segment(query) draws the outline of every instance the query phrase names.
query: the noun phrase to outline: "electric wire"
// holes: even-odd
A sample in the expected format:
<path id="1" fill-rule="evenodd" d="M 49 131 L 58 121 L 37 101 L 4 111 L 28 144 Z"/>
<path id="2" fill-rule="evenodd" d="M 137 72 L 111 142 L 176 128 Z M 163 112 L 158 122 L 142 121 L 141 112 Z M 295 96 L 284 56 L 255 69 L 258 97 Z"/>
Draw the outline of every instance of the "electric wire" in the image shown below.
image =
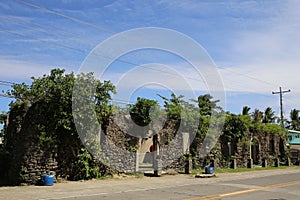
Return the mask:
<path id="1" fill-rule="evenodd" d="M 116 32 L 110 29 L 102 27 L 103 26 L 96 25 L 92 23 L 76 18 L 68 16 L 60 12 L 54 11 L 44 7 L 21 0 L 15 0 L 15 1 L 20 3 L 40 10 L 46 12 L 59 16 L 81 24 L 89 26 L 96 29 L 110 33 L 116 33 Z M 240 75 L 266 84 L 274 86 L 275 84 L 267 82 L 267 81 L 255 78 L 256 77 L 249 76 L 249 75 L 236 72 L 223 67 L 217 67 L 222 69 L 238 75 Z M 196 78 L 191 77 L 187 77 L 188 79 L 195 80 L 201 80 Z M 125 61 L 125 63 L 130 64 L 136 65 L 136 64 L 129 62 Z M 165 73 L 169 73 L 162 70 L 157 70 Z M 123 60 L 122 62 L 124 62 Z"/>
<path id="2" fill-rule="evenodd" d="M 72 17 L 66 15 L 59 12 L 48 9 L 44 7 L 38 6 L 38 5 L 23 1 L 24 0 L 14 0 L 17 2 L 31 7 L 34 8 L 38 9 L 42 11 L 56 15 L 70 20 L 81 24 L 89 26 L 96 29 L 110 33 L 116 33 L 111 30 L 105 28 L 98 25 L 93 24 L 89 22 L 85 21 Z"/>
<path id="3" fill-rule="evenodd" d="M 48 9 L 49 8 L 42 7 L 38 5 L 26 2 L 27 1 L 19 0 L 15 0 L 15 1 L 20 3 L 40 10 L 46 12 L 56 15 L 60 16 L 78 23 L 89 26 L 93 28 L 96 28 L 103 31 L 110 33 L 116 33 L 116 32 L 110 29 L 102 27 L 103 26 L 96 25 L 86 21 L 72 17 L 66 15 L 62 13 Z M 230 72 L 239 75 L 264 83 L 270 85 L 275 85 L 275 84 L 267 82 L 267 81 L 255 78 L 246 74 L 241 73 L 233 71 L 223 67 L 217 67 Z M 189 77 L 189 79 L 196 80 L 200 80 L 195 78 Z M 131 61 L 130 64 L 132 64 Z M 135 63 L 134 65 L 136 65 Z"/>
<path id="4" fill-rule="evenodd" d="M 21 0 L 14 0 L 17 2 L 42 11 L 45 12 L 59 16 L 77 23 L 91 27 L 103 31 L 110 33 L 116 33 L 115 31 L 108 29 L 98 25 L 93 24 L 89 22 L 83 20 L 68 16 L 62 13 L 55 11 L 49 9 L 44 7 Z M 265 84 L 274 86 L 275 84 L 259 79 L 243 73 L 236 72 L 227 68 L 223 67 L 217 67 L 220 69 L 248 78 Z M 39 39 L 35 38 L 35 40 L 42 42 L 48 43 L 59 47 L 68 49 L 81 52 L 87 53 L 88 51 L 72 47 L 41 39 Z M 2 30 L 0 31 L 5 32 L 23 37 L 29 37 L 22 34 L 11 31 L 6 30 Z M 138 64 L 131 62 L 127 61 L 118 59 L 116 59 L 116 61 L 136 66 Z M 185 76 L 183 77 L 192 80 L 201 81 L 205 84 L 204 80 L 197 78 Z M 166 71 L 155 68 L 153 70 L 172 75 L 174 75 L 175 74 Z M 38 31 L 53 35 L 53 34 L 46 31 L 36 30 L 34 31 Z M 272 97 L 268 95 L 264 95 L 264 96 L 268 97 Z M 112 59 L 113 58 L 105 57 L 108 59 Z M 36 24 L 34 25 L 38 25 L 40 24 Z M 228 86 L 225 87 L 228 88 Z"/>

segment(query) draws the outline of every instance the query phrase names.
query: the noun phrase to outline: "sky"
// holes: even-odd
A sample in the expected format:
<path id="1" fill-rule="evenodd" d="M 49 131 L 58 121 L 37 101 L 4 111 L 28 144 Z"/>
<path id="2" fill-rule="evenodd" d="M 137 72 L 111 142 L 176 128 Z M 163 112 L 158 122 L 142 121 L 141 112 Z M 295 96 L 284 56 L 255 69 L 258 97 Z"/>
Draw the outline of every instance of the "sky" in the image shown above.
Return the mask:
<path id="1" fill-rule="evenodd" d="M 120 0 L 115 1 L 103 0 L 53 0 L 49 1 L 25 0 L 0 0 L 0 42 L 1 46 L 0 57 L 0 81 L 7 81 L 17 83 L 25 82 L 30 85 L 30 76 L 39 77 L 57 67 L 66 69 L 67 72 L 78 72 L 89 54 L 98 44 L 122 32 L 137 28 L 152 27 L 164 28 L 180 32 L 201 45 L 215 64 L 218 74 L 221 78 L 226 96 L 224 110 L 239 114 L 244 106 L 249 106 L 253 112 L 255 108 L 263 110 L 270 106 L 279 117 L 280 110 L 279 101 L 279 95 L 273 95 L 271 91 L 278 92 L 280 85 L 284 91 L 290 89 L 291 93 L 285 93 L 283 98 L 285 117 L 293 108 L 300 109 L 300 88 L 299 84 L 300 60 L 300 5 L 298 1 L 289 0 L 285 1 L 229 1 L 205 0 L 201 1 L 191 0 L 132 1 Z M 124 102 L 133 101 L 138 96 L 157 99 L 157 93 L 167 95 L 171 92 L 186 94 L 192 90 L 197 95 L 209 93 L 204 77 L 198 76 L 187 61 L 171 53 L 153 49 L 142 49 L 127 54 L 114 61 L 101 79 L 109 79 L 116 84 L 128 71 L 136 69 L 134 73 L 136 80 L 151 77 L 168 81 L 168 88 L 163 84 L 141 85 L 137 88 L 134 81 L 128 81 L 119 87 L 135 88 L 128 100 L 121 93 L 115 98 Z M 14 100 L 0 96 L 0 111 L 7 111 L 9 102 Z M 182 82 L 177 80 L 179 76 L 185 80 L 191 88 L 182 87 Z M 0 90 L 7 90 L 11 88 L 2 84 Z M 143 37 L 133 39 L 142 41 Z M 151 67 L 138 68 L 147 65 Z M 183 48 L 188 48 L 182 44 Z"/>

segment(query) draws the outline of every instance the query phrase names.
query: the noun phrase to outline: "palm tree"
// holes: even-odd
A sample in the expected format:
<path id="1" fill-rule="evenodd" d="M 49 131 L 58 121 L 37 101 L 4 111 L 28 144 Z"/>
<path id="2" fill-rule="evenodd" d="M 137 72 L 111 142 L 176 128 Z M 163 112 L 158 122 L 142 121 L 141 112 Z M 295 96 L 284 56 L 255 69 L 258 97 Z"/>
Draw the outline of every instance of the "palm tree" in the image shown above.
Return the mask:
<path id="1" fill-rule="evenodd" d="M 242 115 L 249 115 L 249 112 L 251 108 L 247 106 L 244 106 L 242 110 Z"/>
<path id="2" fill-rule="evenodd" d="M 263 111 L 262 113 L 259 109 L 255 109 L 253 113 L 252 114 L 252 118 L 254 123 L 257 123 L 262 121 L 263 117 Z"/>
<path id="3" fill-rule="evenodd" d="M 300 130 L 300 123 L 299 110 L 295 109 L 293 109 L 292 111 L 291 109 L 290 116 L 291 121 L 289 122 L 290 124 L 290 128 L 292 128 L 294 130 Z"/>
<path id="4" fill-rule="evenodd" d="M 276 119 L 275 112 L 271 109 L 273 108 L 270 107 L 266 108 L 266 109 L 264 113 L 262 122 L 265 123 L 274 123 Z"/>

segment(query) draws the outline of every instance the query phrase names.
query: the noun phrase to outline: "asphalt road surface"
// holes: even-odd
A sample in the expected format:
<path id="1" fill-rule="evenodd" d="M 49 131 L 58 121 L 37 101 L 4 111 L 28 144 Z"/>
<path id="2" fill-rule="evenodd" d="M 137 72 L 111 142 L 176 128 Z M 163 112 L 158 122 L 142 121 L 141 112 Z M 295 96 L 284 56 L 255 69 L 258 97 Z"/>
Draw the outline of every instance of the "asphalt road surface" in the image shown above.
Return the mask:
<path id="1" fill-rule="evenodd" d="M 11 187 L 0 187 L 0 200 L 32 200 L 36 199 L 45 200 L 111 200 L 129 199 L 156 200 L 161 199 L 196 200 L 207 199 L 205 200 L 213 199 L 274 200 L 300 200 L 300 169 L 290 168 L 285 170 L 280 169 L 274 170 L 260 171 L 237 173 L 227 173 L 217 174 L 217 178 L 196 178 L 187 175 L 165 176 L 157 178 L 153 177 L 98 180 L 81 182 L 72 182 L 55 184 L 54 186 L 33 186 Z"/>

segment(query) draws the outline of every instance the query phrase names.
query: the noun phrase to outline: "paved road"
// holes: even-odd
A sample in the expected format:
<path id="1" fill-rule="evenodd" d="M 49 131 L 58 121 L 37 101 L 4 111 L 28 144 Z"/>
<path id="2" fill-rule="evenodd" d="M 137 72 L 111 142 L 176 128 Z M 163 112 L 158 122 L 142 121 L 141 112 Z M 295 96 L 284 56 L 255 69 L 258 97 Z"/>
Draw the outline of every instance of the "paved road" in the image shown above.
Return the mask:
<path id="1" fill-rule="evenodd" d="M 300 200 L 300 168 L 297 169 L 282 169 L 263 171 L 248 172 L 229 174 L 218 174 L 218 178 L 201 179 L 186 175 L 166 176 L 158 178 L 152 177 L 138 178 L 130 178 L 115 180 L 115 179 L 95 181 L 77 182 L 72 182 L 56 184 L 52 187 L 25 186 L 21 187 L 0 187 L 0 200 L 32 200 L 36 199 L 45 200 L 73 200 L 77 199 L 88 200 L 100 200 L 138 199 L 148 200 L 153 199 L 176 199 L 180 200 L 217 199 L 255 199 L 259 200 L 263 199 L 270 200 Z"/>

